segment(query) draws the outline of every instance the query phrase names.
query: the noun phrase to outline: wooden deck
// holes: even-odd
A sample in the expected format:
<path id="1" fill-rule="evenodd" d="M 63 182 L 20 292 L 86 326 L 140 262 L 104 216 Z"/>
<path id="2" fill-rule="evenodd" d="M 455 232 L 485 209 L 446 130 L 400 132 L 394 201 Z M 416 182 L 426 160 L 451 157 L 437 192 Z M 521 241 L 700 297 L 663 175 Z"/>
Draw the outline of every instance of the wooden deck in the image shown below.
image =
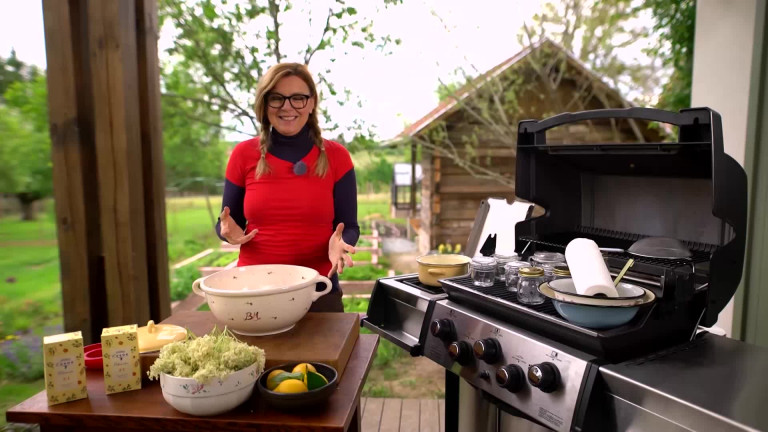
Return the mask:
<path id="1" fill-rule="evenodd" d="M 445 428 L 444 421 L 445 404 L 443 399 L 408 399 L 386 398 L 361 398 L 361 407 L 363 412 L 362 421 L 362 432 L 444 432 Z"/>

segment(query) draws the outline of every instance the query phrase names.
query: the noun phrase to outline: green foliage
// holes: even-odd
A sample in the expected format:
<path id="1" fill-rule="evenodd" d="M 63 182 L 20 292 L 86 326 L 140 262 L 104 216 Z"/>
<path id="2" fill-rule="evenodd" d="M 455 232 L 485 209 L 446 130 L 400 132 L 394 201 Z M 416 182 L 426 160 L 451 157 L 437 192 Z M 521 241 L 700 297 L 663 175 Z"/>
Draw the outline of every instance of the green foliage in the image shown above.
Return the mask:
<path id="1" fill-rule="evenodd" d="M 174 43 L 168 52 L 177 65 L 194 77 L 205 91 L 200 97 L 186 98 L 189 103 L 210 107 L 221 113 L 227 112 L 241 124 L 258 131 L 258 123 L 252 112 L 254 92 L 258 80 L 270 66 L 280 62 L 293 61 L 309 64 L 314 56 L 320 53 L 334 63 L 336 53 L 344 52 L 342 48 L 355 49 L 374 47 L 381 49 L 400 42 L 388 36 L 379 36 L 374 33 L 372 20 L 359 15 L 350 1 L 335 0 L 322 8 L 313 8 L 310 2 L 294 1 L 255 0 L 231 4 L 224 0 L 200 0 L 192 3 L 182 0 L 161 0 L 159 10 L 161 23 L 171 24 L 177 32 Z M 315 71 L 321 99 L 343 104 L 349 100 L 349 91 L 337 87 L 326 78 L 333 72 L 329 70 Z M 320 106 L 328 131 L 338 128 Z M 401 1 L 383 0 L 384 8 Z M 356 121 L 359 132 L 364 128 Z M 298 14 L 302 19 L 291 19 Z M 192 120 L 210 124 L 202 120 Z"/>
<path id="2" fill-rule="evenodd" d="M 393 396 L 392 392 L 390 388 L 386 386 L 378 385 L 374 385 L 366 383 L 363 388 L 362 393 L 362 397 L 383 398 L 388 398 Z"/>
<path id="3" fill-rule="evenodd" d="M 0 57 L 0 103 L 3 99 L 3 96 L 6 91 L 13 83 L 25 81 L 30 81 L 34 80 L 41 75 L 41 71 L 37 66 L 26 64 L 18 59 L 15 50 L 12 49 L 9 58 Z"/>
<path id="4" fill-rule="evenodd" d="M 649 50 L 649 54 L 663 60 L 665 66 L 672 68 L 672 73 L 665 85 L 657 107 L 674 111 L 690 107 L 691 99 L 692 76 L 695 30 L 696 6 L 695 0 L 646 0 L 641 8 L 651 10 L 654 21 L 653 29 L 658 35 L 658 44 Z"/>
<path id="5" fill-rule="evenodd" d="M 238 259 L 239 253 L 237 252 L 213 252 L 194 262 L 195 265 L 199 267 L 207 266 L 214 267 L 223 267 L 230 264 Z"/>
<path id="6" fill-rule="evenodd" d="M 386 155 L 378 154 L 372 157 L 372 162 L 363 167 L 355 167 L 355 172 L 357 183 L 358 191 L 369 191 L 369 186 L 374 191 L 387 191 L 392 183 L 393 171 L 393 164 Z"/>
<path id="7" fill-rule="evenodd" d="M 353 261 L 370 262 L 372 258 L 372 255 L 370 251 L 360 251 L 350 256 L 353 258 Z"/>
<path id="8" fill-rule="evenodd" d="M 355 266 L 344 269 L 343 273 L 339 275 L 339 280 L 375 280 L 387 276 L 387 269 L 381 266 L 367 265 Z"/>
<path id="9" fill-rule="evenodd" d="M 0 163 L 4 168 L 0 172 L 0 193 L 14 194 L 21 203 L 27 205 L 52 194 L 52 170 L 50 138 L 48 132 L 47 93 L 45 76 L 39 75 L 31 81 L 18 81 L 10 84 L 4 95 L 6 105 L 0 105 Z M 34 219 L 34 214 L 24 214 L 25 218 Z"/>
<path id="10" fill-rule="evenodd" d="M 181 190 L 191 190 L 215 194 L 220 193 L 219 185 L 222 181 L 229 145 L 222 138 L 221 129 L 217 127 L 221 121 L 221 110 L 217 105 L 197 103 L 206 98 L 206 88 L 195 80 L 189 71 L 179 66 L 165 68 L 162 75 L 165 91 L 162 97 L 163 127 L 163 148 L 166 171 L 166 184 Z"/>
<path id="11" fill-rule="evenodd" d="M 368 311 L 369 299 L 360 297 L 343 297 L 342 302 L 344 306 L 344 312 L 364 313 Z"/>
<path id="12" fill-rule="evenodd" d="M 172 301 L 183 300 L 192 292 L 192 283 L 197 279 L 201 277 L 201 275 L 197 267 L 196 263 L 192 263 L 173 270 L 171 275 L 170 290 L 170 296 Z"/>

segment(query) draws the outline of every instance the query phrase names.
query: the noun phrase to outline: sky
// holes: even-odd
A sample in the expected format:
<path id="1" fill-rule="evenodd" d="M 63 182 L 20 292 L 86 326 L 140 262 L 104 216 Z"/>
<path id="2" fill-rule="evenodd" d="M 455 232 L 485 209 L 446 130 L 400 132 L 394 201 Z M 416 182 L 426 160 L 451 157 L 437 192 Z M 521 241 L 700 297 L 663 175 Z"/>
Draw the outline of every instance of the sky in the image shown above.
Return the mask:
<path id="1" fill-rule="evenodd" d="M 361 109 L 353 103 L 341 108 L 332 103 L 327 106 L 335 121 L 343 125 L 355 119 L 363 119 L 380 139 L 384 140 L 395 136 L 407 125 L 416 121 L 435 107 L 438 102 L 436 91 L 441 79 L 448 81 L 454 79 L 453 71 L 460 67 L 485 71 L 513 55 L 521 49 L 517 41 L 518 28 L 540 10 L 542 0 L 406 0 L 404 4 L 379 11 L 361 9 L 360 13 L 375 13 L 374 29 L 377 34 L 388 34 L 403 41 L 401 45 L 392 47 L 392 53 L 386 56 L 372 50 L 352 50 L 346 55 L 340 56 L 334 66 L 333 80 L 352 91 L 363 102 Z M 41 0 L 0 0 L 0 9 L 7 13 L 0 14 L 0 56 L 7 57 L 13 47 L 22 61 L 44 67 L 46 63 Z M 160 49 L 169 46 L 172 35 L 162 33 L 160 43 Z M 310 68 L 320 70 L 325 66 L 321 57 L 312 61 Z M 227 138 L 235 140 L 246 137 L 230 133 Z M 323 2 L 312 2 L 314 6 Z"/>

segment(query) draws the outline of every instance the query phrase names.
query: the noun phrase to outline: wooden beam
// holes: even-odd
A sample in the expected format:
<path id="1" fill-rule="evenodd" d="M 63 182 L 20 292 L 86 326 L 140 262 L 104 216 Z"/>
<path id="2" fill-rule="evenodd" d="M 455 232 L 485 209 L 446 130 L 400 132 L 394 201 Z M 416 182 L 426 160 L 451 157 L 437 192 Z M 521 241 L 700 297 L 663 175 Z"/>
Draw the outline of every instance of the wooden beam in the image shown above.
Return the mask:
<path id="1" fill-rule="evenodd" d="M 141 121 L 142 166 L 144 179 L 145 215 L 150 311 L 151 318 L 158 322 L 170 315 L 169 266 L 162 263 L 168 263 L 165 197 L 165 167 L 163 157 L 160 85 L 159 80 L 160 72 L 157 47 L 159 37 L 157 4 L 157 0 L 139 0 L 137 4 L 137 33 L 139 98 Z"/>
<path id="2" fill-rule="evenodd" d="M 135 323 L 143 326 L 149 318 L 161 320 L 170 314 L 160 111 L 159 70 L 157 63 L 157 7 L 152 0 L 44 0 L 43 5 L 49 73 L 49 103 L 54 169 L 54 192 L 57 216 L 65 329 L 69 331 L 82 330 L 87 343 L 97 340 L 103 327 Z"/>
<path id="3" fill-rule="evenodd" d="M 85 187 L 87 170 L 81 142 L 87 139 L 79 128 L 81 121 L 78 115 L 76 68 L 79 58 L 79 47 L 74 43 L 71 22 L 78 15 L 72 11 L 69 3 L 56 0 L 43 0 L 46 51 L 48 71 L 56 71 L 47 76 L 50 132 L 52 149 L 54 196 L 62 291 L 62 307 L 64 311 L 64 328 L 66 332 L 80 330 L 85 340 L 92 341 L 98 330 L 89 325 L 91 313 L 90 288 L 93 284 L 94 252 L 88 241 L 93 239 L 92 215 L 87 212 L 85 204 L 95 198 Z"/>

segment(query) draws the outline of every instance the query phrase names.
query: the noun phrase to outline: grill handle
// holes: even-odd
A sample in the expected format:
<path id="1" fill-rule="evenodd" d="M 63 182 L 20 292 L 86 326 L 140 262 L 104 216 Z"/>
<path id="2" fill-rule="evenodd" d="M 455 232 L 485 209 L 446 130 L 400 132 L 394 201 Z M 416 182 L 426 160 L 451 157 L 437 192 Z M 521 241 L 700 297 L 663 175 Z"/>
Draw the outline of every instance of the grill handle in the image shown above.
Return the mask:
<path id="1" fill-rule="evenodd" d="M 701 108 L 685 109 L 677 112 L 641 107 L 633 107 L 621 109 L 602 109 L 570 113 L 563 113 L 540 121 L 534 120 L 522 120 L 518 126 L 518 145 L 545 145 L 546 141 L 545 131 L 558 126 L 589 120 L 608 119 L 631 119 L 653 121 L 670 124 L 683 128 L 687 126 L 697 126 L 711 123 L 710 110 Z M 711 137 L 707 140 L 696 139 L 703 141 L 710 141 Z"/>

